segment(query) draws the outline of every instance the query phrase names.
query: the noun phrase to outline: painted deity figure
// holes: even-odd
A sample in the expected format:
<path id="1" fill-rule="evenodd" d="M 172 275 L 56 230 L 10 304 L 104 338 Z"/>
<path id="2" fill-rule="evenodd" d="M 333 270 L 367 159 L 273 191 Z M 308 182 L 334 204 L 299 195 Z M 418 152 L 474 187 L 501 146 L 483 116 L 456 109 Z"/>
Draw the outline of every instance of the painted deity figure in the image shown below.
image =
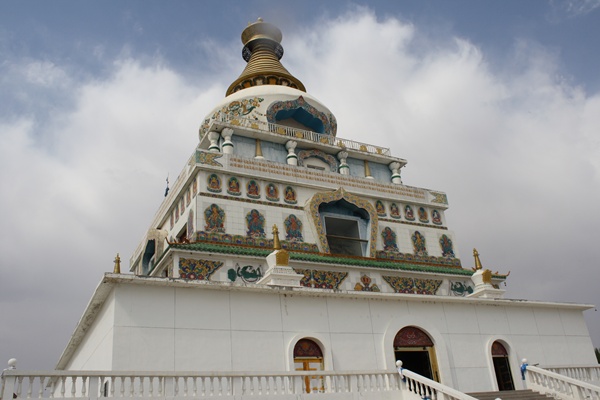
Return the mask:
<path id="1" fill-rule="evenodd" d="M 212 192 L 220 192 L 221 190 L 221 182 L 219 178 L 216 174 L 211 174 L 208 178 L 207 189 Z"/>
<path id="2" fill-rule="evenodd" d="M 452 240 L 445 234 L 440 237 L 439 241 L 442 251 L 442 256 L 452 258 L 456 256 L 455 255 L 453 249 L 453 247 Z"/>
<path id="3" fill-rule="evenodd" d="M 284 224 L 286 232 L 286 240 L 293 242 L 299 242 L 303 241 L 302 228 L 302 222 L 293 214 L 291 214 L 285 219 Z"/>
<path id="4" fill-rule="evenodd" d="M 248 181 L 247 190 L 248 197 L 255 198 L 259 198 L 260 196 L 260 189 L 258 184 L 253 180 Z"/>
<path id="5" fill-rule="evenodd" d="M 390 216 L 393 218 L 400 218 L 400 212 L 398 207 L 396 203 L 392 203 L 390 206 Z"/>
<path id="6" fill-rule="evenodd" d="M 385 207 L 382 202 L 378 200 L 376 203 L 376 211 L 379 216 L 385 216 L 386 214 Z"/>
<path id="7" fill-rule="evenodd" d="M 266 192 L 266 196 L 268 200 L 279 200 L 279 195 L 277 187 L 273 184 L 271 183 L 267 185 Z"/>
<path id="8" fill-rule="evenodd" d="M 234 177 L 231 177 L 228 182 L 228 193 L 234 195 L 238 195 L 241 193 L 240 190 L 240 185 L 238 179 Z"/>
<path id="9" fill-rule="evenodd" d="M 210 232 L 225 233 L 224 223 L 225 219 L 225 213 L 218 205 L 213 203 L 208 207 L 204 210 L 205 220 L 206 224 L 204 228 L 206 232 Z"/>
<path id="10" fill-rule="evenodd" d="M 413 221 L 414 221 L 414 214 L 411 206 L 410 205 L 406 205 L 405 208 L 405 216 L 406 220 Z"/>
<path id="11" fill-rule="evenodd" d="M 294 190 L 291 186 L 287 186 L 285 189 L 284 197 L 284 201 L 291 204 L 296 204 L 297 200 L 296 199 L 296 194 Z"/>
<path id="12" fill-rule="evenodd" d="M 423 256 L 428 256 L 426 248 L 425 239 L 419 231 L 415 231 L 412 237 L 414 252 L 416 255 Z"/>
<path id="13" fill-rule="evenodd" d="M 387 227 L 382 230 L 381 234 L 383 242 L 383 247 L 385 251 L 391 251 L 398 252 L 399 250 L 396 241 L 396 233 L 389 227 Z"/>
<path id="14" fill-rule="evenodd" d="M 247 227 L 248 228 L 247 232 L 247 236 L 255 238 L 262 238 L 266 237 L 264 229 L 265 220 L 263 215 L 257 210 L 253 209 L 246 215 Z"/>
<path id="15" fill-rule="evenodd" d="M 440 224 L 442 223 L 440 214 L 437 210 L 433 210 L 432 213 L 432 222 L 435 224 Z"/>
<path id="16" fill-rule="evenodd" d="M 426 209 L 422 207 L 421 206 L 418 210 L 419 221 L 422 222 L 429 222 L 428 213 Z"/>

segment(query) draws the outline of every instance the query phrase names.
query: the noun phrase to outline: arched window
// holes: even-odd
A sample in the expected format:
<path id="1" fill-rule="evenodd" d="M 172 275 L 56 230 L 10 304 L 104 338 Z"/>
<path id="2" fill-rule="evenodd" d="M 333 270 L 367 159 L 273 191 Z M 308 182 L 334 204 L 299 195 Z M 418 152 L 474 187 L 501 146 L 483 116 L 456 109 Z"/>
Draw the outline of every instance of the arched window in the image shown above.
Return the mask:
<path id="1" fill-rule="evenodd" d="M 296 371 L 321 371 L 324 369 L 323 354 L 319 345 L 311 339 L 303 338 L 298 341 L 295 345 L 293 354 L 295 367 Z M 304 388 L 306 393 L 317 392 L 324 392 L 324 381 L 322 376 L 314 375 L 316 376 L 306 376 L 304 380 Z"/>

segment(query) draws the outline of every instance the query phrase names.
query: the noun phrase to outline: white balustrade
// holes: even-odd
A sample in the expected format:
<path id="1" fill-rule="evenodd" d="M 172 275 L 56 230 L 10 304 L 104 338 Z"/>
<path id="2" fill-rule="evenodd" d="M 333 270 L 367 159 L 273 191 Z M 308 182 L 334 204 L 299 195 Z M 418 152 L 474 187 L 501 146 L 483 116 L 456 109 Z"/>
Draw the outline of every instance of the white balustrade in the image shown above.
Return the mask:
<path id="1" fill-rule="evenodd" d="M 403 396 L 403 400 L 421 400 L 427 398 L 434 400 L 478 400 L 473 397 L 464 393 L 417 374 L 411 371 L 404 369 L 402 373 L 405 379 L 403 383 L 405 390 Z"/>
<path id="2" fill-rule="evenodd" d="M 569 366 L 540 366 L 545 370 L 569 377 L 578 380 L 598 385 L 600 382 L 600 366 L 598 363 L 593 365 Z"/>
<path id="3" fill-rule="evenodd" d="M 595 385 L 547 370 L 533 366 L 527 366 L 527 370 L 525 375 L 526 379 L 527 388 L 538 392 L 552 396 L 556 399 L 569 400 L 600 400 L 600 386 Z"/>

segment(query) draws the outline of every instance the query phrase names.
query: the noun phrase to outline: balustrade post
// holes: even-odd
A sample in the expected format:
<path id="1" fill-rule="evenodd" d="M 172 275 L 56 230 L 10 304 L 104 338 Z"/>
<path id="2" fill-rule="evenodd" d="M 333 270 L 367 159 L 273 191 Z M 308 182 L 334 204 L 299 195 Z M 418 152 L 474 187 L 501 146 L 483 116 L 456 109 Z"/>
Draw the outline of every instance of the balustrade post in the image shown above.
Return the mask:
<path id="1" fill-rule="evenodd" d="M 208 147 L 209 152 L 216 152 L 218 153 L 220 151 L 218 143 L 219 137 L 220 139 L 220 135 L 217 131 L 211 131 L 208 133 L 208 137 L 210 142 L 209 149 Z"/>
<path id="2" fill-rule="evenodd" d="M 233 143 L 231 139 L 234 133 L 233 129 L 229 128 L 224 128 L 221 133 L 221 137 L 222 136 L 224 140 L 222 144 L 222 152 L 225 154 L 232 154 L 233 152 L 234 147 Z"/>
<path id="3" fill-rule="evenodd" d="M 12 399 L 15 392 L 16 376 L 6 375 L 3 370 L 1 379 L 2 381 L 2 392 L 0 392 L 2 399 Z M 5 370 L 13 370 L 17 368 L 15 367 L 11 368 L 9 360 L 9 368 Z M 15 360 L 15 366 L 16 364 L 15 358 L 10 360 Z"/>
<path id="4" fill-rule="evenodd" d="M 101 377 L 97 377 L 93 376 L 88 379 L 89 383 L 88 396 L 90 400 L 94 400 L 98 399 L 99 395 L 99 380 L 100 382 L 104 379 Z"/>
<path id="5" fill-rule="evenodd" d="M 347 165 L 347 161 L 348 153 L 345 151 L 340 151 L 337 155 L 337 157 L 340 161 L 340 166 L 339 164 L 338 170 L 341 175 L 349 175 L 350 173 L 350 169 L 348 163 Z"/>
<path id="6" fill-rule="evenodd" d="M 401 166 L 399 162 L 392 162 L 388 166 L 392 173 L 391 178 L 392 183 L 397 184 L 402 184 L 401 176 L 400 174 L 400 170 Z"/>
<path id="7" fill-rule="evenodd" d="M 289 140 L 291 141 L 286 142 L 285 146 L 288 152 L 288 154 L 286 158 L 287 164 L 290 165 L 297 166 L 298 164 L 298 158 L 296 154 L 295 153 L 295 149 L 297 145 L 296 141 Z"/>

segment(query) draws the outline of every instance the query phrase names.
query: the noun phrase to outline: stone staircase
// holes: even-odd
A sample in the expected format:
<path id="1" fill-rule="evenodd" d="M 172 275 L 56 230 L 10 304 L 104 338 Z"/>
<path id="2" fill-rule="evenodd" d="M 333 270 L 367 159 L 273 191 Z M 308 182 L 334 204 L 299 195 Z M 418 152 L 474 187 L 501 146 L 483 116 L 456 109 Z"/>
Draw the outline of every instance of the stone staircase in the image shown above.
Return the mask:
<path id="1" fill-rule="evenodd" d="M 547 400 L 552 397 L 541 394 L 528 389 L 529 390 L 519 390 L 501 391 L 481 392 L 467 393 L 467 394 L 480 400 L 494 400 L 498 398 L 505 400 Z"/>

